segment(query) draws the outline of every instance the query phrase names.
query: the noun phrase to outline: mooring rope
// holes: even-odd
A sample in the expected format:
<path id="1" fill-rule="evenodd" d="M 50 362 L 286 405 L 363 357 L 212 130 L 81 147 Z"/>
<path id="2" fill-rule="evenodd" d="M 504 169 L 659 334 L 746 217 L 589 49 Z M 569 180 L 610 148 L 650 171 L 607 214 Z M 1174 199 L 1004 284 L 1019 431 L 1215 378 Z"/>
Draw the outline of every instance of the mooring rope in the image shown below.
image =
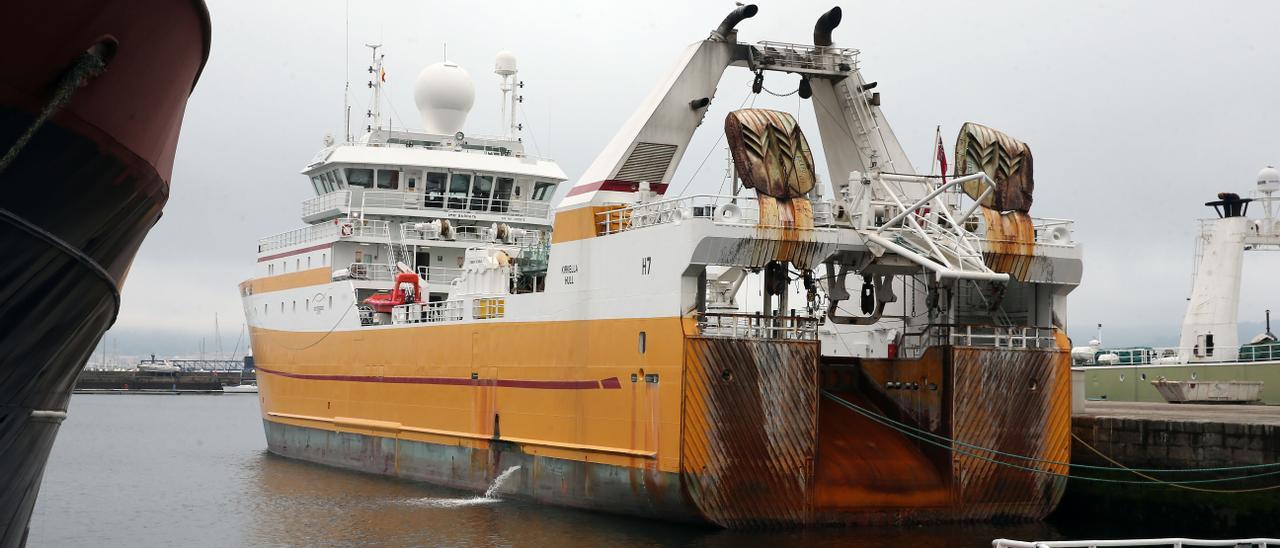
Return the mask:
<path id="1" fill-rule="evenodd" d="M 823 390 L 822 394 L 833 401 L 874 421 L 911 437 L 946 450 L 1000 465 L 1034 473 L 1096 482 L 1126 484 L 1164 484 L 1181 487 L 1191 484 L 1214 483 L 1244 480 L 1276 475 L 1280 475 L 1280 470 L 1244 476 L 1193 480 L 1183 480 L 1172 482 L 1140 474 L 1139 471 L 1194 472 L 1237 470 L 1279 465 L 1275 464 L 1193 469 L 1137 469 L 1125 467 L 1110 458 L 1106 458 L 1119 467 L 1105 467 L 1067 463 L 1014 454 L 963 442 L 907 425 L 871 411 Z M 1007 457 L 1060 466 L 1109 471 L 1128 471 L 1139 475 L 1145 480 L 1125 480 L 1076 475 L 1011 463 L 953 446 L 949 444 Z M 1271 487 L 1235 490 L 1206 490 L 1213 492 L 1246 492 L 1280 488 L 1280 484 Z"/>
<path id="2" fill-rule="evenodd" d="M 105 72 L 107 62 L 93 50 L 82 53 L 71 67 L 63 76 L 56 87 L 53 95 L 30 126 L 0 159 L 0 173 L 2 173 L 43 125 L 51 117 L 68 103 L 78 88 Z"/>
<path id="3" fill-rule="evenodd" d="M 48 119 L 66 105 L 78 89 L 89 81 L 105 72 L 107 62 L 96 48 L 80 55 L 58 83 L 52 96 L 30 126 L 9 149 L 0 161 L 0 173 L 4 172 Z M 108 327 L 115 324 L 121 305 L 121 297 L 116 280 L 96 261 L 81 250 L 34 223 L 4 208 L 0 208 L 1 219 L 67 255 L 106 284 L 114 305 Z"/>

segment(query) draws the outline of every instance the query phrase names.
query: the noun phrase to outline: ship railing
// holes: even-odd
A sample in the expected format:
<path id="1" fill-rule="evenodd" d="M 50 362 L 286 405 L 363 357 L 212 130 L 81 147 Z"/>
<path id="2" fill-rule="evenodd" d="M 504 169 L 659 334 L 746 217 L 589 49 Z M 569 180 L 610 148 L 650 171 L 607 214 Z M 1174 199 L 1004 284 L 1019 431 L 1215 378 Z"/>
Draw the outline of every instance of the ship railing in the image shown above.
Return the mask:
<path id="1" fill-rule="evenodd" d="M 401 223 L 400 228 L 401 242 L 424 241 L 465 241 L 507 243 L 495 241 L 489 226 L 457 226 L 449 237 L 442 235 L 439 230 L 432 226 L 415 227 L 415 223 Z M 523 246 L 536 245 L 541 241 L 542 232 L 537 230 L 517 229 L 523 231 L 520 235 L 510 240 L 509 245 Z"/>
<path id="2" fill-rule="evenodd" d="M 651 226 L 675 223 L 691 219 L 710 219 L 717 223 L 758 225 L 760 216 L 756 200 L 751 195 L 743 196 L 698 194 L 641 203 L 602 211 L 596 217 L 598 235 L 608 235 Z M 812 202 L 814 227 L 828 227 L 834 224 L 833 203 L 829 201 Z"/>
<path id="3" fill-rule="evenodd" d="M 910 359 L 917 359 L 930 347 L 948 345 L 953 346 L 1016 349 L 1057 349 L 1058 345 L 1053 329 L 1029 326 L 1002 326 L 967 324 L 933 324 L 918 332 L 904 334 L 902 346 L 899 350 L 899 357 Z"/>
<path id="4" fill-rule="evenodd" d="M 1198 539 L 1175 537 L 1165 538 L 1116 539 L 1110 540 L 1083 540 L 1037 541 L 1032 542 L 1007 539 L 996 539 L 992 541 L 992 548 L 1078 548 L 1143 547 L 1152 546 L 1181 548 L 1202 547 L 1255 547 L 1280 546 L 1280 539 L 1276 538 L 1209 539 Z"/>
<path id="5" fill-rule="evenodd" d="M 774 316 L 759 314 L 737 313 L 703 313 L 697 317 L 697 325 L 702 336 L 711 337 L 746 339 L 795 340 L 816 340 L 817 336 L 818 318 L 799 316 Z"/>
<path id="6" fill-rule="evenodd" d="M 417 270 L 420 277 L 429 283 L 450 284 L 455 280 L 462 277 L 463 269 L 450 267 L 438 267 L 420 266 Z"/>
<path id="7" fill-rule="evenodd" d="M 336 236 L 338 232 L 338 226 L 331 223 L 322 223 L 292 230 L 260 239 L 258 247 L 259 254 L 285 248 L 293 247 L 316 241 L 327 239 Z"/>
<path id="8" fill-rule="evenodd" d="M 270 236 L 259 240 L 259 254 L 279 249 L 294 247 L 309 243 L 333 238 L 362 237 L 385 239 L 389 239 L 390 234 L 389 221 L 369 220 L 354 218 L 343 218 L 328 222 L 320 223 Z"/>
<path id="9" fill-rule="evenodd" d="M 392 310 L 392 319 L 394 324 L 438 323 L 452 321 L 461 321 L 464 317 L 464 302 L 460 299 L 449 300 L 424 303 L 415 303 L 395 306 Z"/>
<path id="10" fill-rule="evenodd" d="M 505 297 L 478 297 L 472 300 L 472 317 L 475 319 L 489 319 L 505 317 Z"/>
<path id="11" fill-rule="evenodd" d="M 306 217 L 331 210 L 340 210 L 345 209 L 349 210 L 351 202 L 351 190 L 339 190 L 320 195 L 303 201 L 302 208 L 302 216 Z"/>
<path id="12" fill-rule="evenodd" d="M 1280 342 L 1249 344 L 1235 347 L 1233 356 L 1228 347 L 1216 346 L 1212 349 L 1194 347 L 1134 347 L 1098 348 L 1091 360 L 1084 361 L 1082 365 L 1120 365 L 1173 365 L 1187 363 L 1200 364 L 1265 362 L 1280 361 Z"/>
<path id="13" fill-rule="evenodd" d="M 390 221 L 350 218 L 348 219 L 341 219 L 336 223 L 339 227 L 339 232 L 345 236 L 345 229 L 341 227 L 349 223 L 351 227 L 351 232 L 350 237 L 361 237 L 382 239 L 386 240 L 390 238 Z"/>
<path id="14" fill-rule="evenodd" d="M 348 275 L 350 279 L 356 280 L 379 281 L 393 281 L 399 270 L 391 265 L 378 263 L 368 263 L 359 262 L 355 263 L 351 263 L 348 268 Z"/>
<path id="15" fill-rule="evenodd" d="M 385 190 L 363 190 L 359 201 L 361 209 L 370 208 L 381 208 L 449 212 L 524 216 L 541 220 L 548 218 L 550 211 L 549 201 L 487 197 L 456 193 Z"/>
<path id="16" fill-rule="evenodd" d="M 764 68 L 788 69 L 786 68 L 841 72 L 847 72 L 857 68 L 859 51 L 855 49 L 771 41 L 761 41 L 756 44 L 756 49 L 760 56 L 758 60 Z"/>

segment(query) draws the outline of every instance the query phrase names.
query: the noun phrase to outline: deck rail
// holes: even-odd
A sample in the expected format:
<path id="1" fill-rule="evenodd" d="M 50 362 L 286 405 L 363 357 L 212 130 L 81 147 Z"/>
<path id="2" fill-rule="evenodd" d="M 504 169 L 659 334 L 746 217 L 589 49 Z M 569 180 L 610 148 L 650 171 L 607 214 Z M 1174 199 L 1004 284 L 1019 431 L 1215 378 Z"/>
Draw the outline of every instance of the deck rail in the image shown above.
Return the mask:
<path id="1" fill-rule="evenodd" d="M 1053 328 L 1025 326 L 1003 326 L 964 324 L 933 324 L 918 332 L 904 334 L 902 346 L 899 350 L 899 357 L 910 359 L 919 358 L 929 347 L 942 345 L 1016 349 L 1058 349 Z"/>
<path id="2" fill-rule="evenodd" d="M 708 194 L 697 194 L 647 202 L 611 209 L 596 214 L 597 233 L 607 235 L 652 226 L 677 223 L 692 219 L 708 219 L 722 223 L 758 225 L 760 216 L 756 200 L 751 195 L 739 196 Z M 812 202 L 814 227 L 828 227 L 834 225 L 833 203 L 829 201 Z"/>
<path id="3" fill-rule="evenodd" d="M 788 340 L 816 340 L 817 336 L 818 318 L 799 316 L 772 316 L 760 314 L 736 313 L 705 313 L 697 316 L 697 325 L 701 336 L 726 338 Z"/>
<path id="4" fill-rule="evenodd" d="M 1037 541 L 1030 542 L 1006 539 L 996 539 L 992 541 L 992 548 L 1088 548 L 1121 547 L 1172 546 L 1176 548 L 1195 547 L 1255 547 L 1280 546 L 1280 539 L 1272 538 L 1216 539 L 1198 539 L 1175 537 L 1159 538 L 1126 539 L 1106 540 L 1083 540 Z"/>
<path id="5" fill-rule="evenodd" d="M 394 324 L 436 323 L 462 320 L 464 316 L 464 302 L 460 299 L 449 300 L 424 303 L 415 303 L 395 306 L 392 310 L 392 319 Z"/>

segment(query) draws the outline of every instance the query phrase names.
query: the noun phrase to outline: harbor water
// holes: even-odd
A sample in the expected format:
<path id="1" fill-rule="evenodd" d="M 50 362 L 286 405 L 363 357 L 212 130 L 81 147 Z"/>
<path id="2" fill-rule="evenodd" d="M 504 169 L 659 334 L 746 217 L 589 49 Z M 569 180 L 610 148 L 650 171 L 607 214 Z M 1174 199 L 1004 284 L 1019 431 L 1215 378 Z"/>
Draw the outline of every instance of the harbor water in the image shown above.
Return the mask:
<path id="1" fill-rule="evenodd" d="M 1002 537 L 1032 540 L 1144 534 L 1166 536 L 1191 533 L 1172 523 L 1165 531 L 1108 531 L 1082 524 L 1031 523 L 881 528 L 833 528 L 760 532 L 726 531 L 550 507 L 531 502 L 504 500 L 500 480 L 486 494 L 465 492 L 324 467 L 277 457 L 267 452 L 256 397 L 249 394 L 207 395 L 81 395 L 75 395 L 50 459 L 30 529 L 29 546 L 431 545 L 436 546 L 718 546 L 799 544 L 821 546 L 989 546 L 992 539 Z"/>

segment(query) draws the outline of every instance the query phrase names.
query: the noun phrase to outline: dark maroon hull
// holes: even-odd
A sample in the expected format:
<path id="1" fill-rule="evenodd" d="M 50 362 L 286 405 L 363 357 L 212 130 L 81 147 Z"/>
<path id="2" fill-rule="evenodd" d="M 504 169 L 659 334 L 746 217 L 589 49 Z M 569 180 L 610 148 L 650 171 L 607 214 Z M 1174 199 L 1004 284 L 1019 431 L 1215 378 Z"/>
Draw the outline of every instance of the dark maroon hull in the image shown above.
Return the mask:
<path id="1" fill-rule="evenodd" d="M 46 460 L 78 374 L 104 331 L 114 322 L 121 285 L 144 237 L 159 218 L 166 200 L 178 134 L 186 101 L 207 56 L 209 23 L 203 3 L 187 0 L 27 2 L 5 7 L 0 22 L 0 51 L 7 52 L 0 64 L 0 156 L 10 153 L 61 91 L 68 99 L 40 125 L 7 165 L 0 164 L 0 337 L 0 546 L 22 545 Z M 106 69 L 74 86 L 60 86 L 65 74 L 97 43 L 107 62 Z"/>

